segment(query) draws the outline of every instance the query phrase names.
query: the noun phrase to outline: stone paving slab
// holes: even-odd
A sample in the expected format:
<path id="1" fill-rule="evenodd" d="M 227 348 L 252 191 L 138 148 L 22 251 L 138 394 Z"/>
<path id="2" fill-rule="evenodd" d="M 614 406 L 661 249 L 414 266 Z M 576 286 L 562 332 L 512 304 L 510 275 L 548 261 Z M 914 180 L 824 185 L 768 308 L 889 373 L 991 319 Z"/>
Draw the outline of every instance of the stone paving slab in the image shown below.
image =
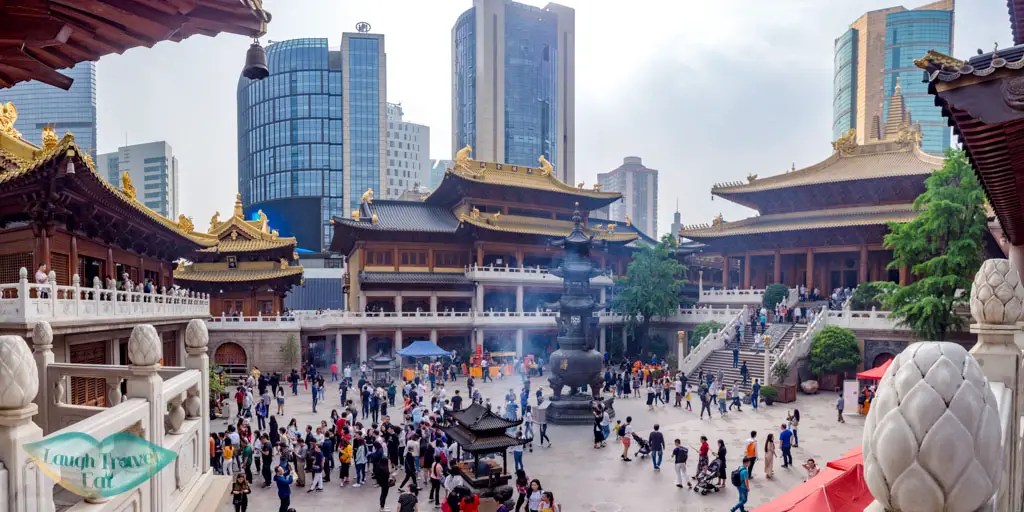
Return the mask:
<path id="1" fill-rule="evenodd" d="M 795 403 L 763 406 L 756 413 L 746 405 L 741 412 L 733 411 L 720 418 L 716 412 L 713 420 L 698 420 L 699 403 L 694 395 L 694 412 L 663 406 L 649 412 L 644 398 L 616 399 L 617 419 L 632 415 L 635 431 L 645 437 L 658 422 L 669 446 L 678 437 L 691 449 L 688 467 L 691 475 L 695 468 L 700 435 L 707 435 L 713 451 L 718 438 L 726 441 L 729 472 L 738 466 L 750 430 L 758 430 L 759 458 L 762 454 L 765 434 L 773 431 L 778 438 L 778 427 L 795 406 L 802 413 L 799 434 L 801 445 L 792 451 L 796 469 L 781 469 L 781 454 L 775 458 L 775 480 L 765 480 L 763 460 L 757 460 L 747 509 L 752 510 L 801 483 L 807 476 L 799 464 L 812 457 L 821 466 L 860 444 L 864 420 L 863 416 L 847 414 L 845 425 L 836 421 L 835 403 L 837 393 L 822 393 L 812 396 L 800 395 Z M 590 426 L 551 426 L 547 429 L 554 446 L 524 453 L 524 462 L 529 478 L 539 478 L 546 490 L 552 491 L 565 512 L 680 512 L 685 511 L 716 512 L 729 510 L 736 503 L 737 493 L 730 483 L 723 491 L 705 496 L 675 487 L 670 454 L 666 452 L 662 471 L 655 472 L 649 459 L 620 462 L 621 446 L 610 442 L 607 448 L 593 449 Z M 291 505 L 298 511 L 331 510 L 376 512 L 379 489 L 371 486 L 339 488 L 334 477 L 323 492 L 308 493 L 294 487 Z M 287 397 L 285 420 L 278 419 L 283 427 L 293 416 L 302 427 L 329 418 L 331 408 L 337 405 L 337 384 L 328 384 L 328 402 L 317 407 L 320 414 L 312 415 L 310 393 L 302 388 L 298 397 Z M 279 505 L 275 487 L 260 489 L 258 476 L 247 509 L 253 512 L 275 512 Z M 478 385 L 483 395 L 500 404 L 511 386 L 519 393 L 521 387 L 518 377 Z M 397 491 L 392 489 L 387 502 L 393 510 L 397 510 Z M 465 379 L 449 384 L 449 397 L 455 388 L 465 391 Z M 545 380 L 534 377 L 532 387 L 542 385 L 546 395 L 550 391 Z M 428 492 L 427 488 L 420 493 L 422 511 L 433 509 L 425 504 Z M 211 430 L 221 431 L 226 428 L 227 421 L 215 420 Z M 230 500 L 221 507 L 220 512 L 233 512 Z"/>

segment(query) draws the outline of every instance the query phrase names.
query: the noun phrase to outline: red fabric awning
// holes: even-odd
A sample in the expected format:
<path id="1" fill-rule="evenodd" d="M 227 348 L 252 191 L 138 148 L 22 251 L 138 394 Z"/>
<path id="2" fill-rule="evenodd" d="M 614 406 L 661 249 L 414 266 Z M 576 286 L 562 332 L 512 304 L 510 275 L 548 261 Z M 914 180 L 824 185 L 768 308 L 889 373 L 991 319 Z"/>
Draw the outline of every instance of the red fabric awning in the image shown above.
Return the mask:
<path id="1" fill-rule="evenodd" d="M 858 465 L 863 465 L 864 461 L 863 456 L 862 446 L 858 446 L 844 454 L 839 458 L 828 462 L 827 467 L 842 471 L 846 471 L 853 468 Z"/>
<path id="2" fill-rule="evenodd" d="M 811 479 L 798 485 L 770 502 L 755 509 L 754 512 L 784 512 L 792 510 L 796 505 L 815 492 L 821 487 L 842 475 L 843 471 L 825 467 L 820 471 L 818 475 Z"/>
<path id="3" fill-rule="evenodd" d="M 871 503 L 873 499 L 863 478 L 863 465 L 857 465 L 846 471 L 841 471 L 827 467 L 817 476 L 791 490 L 782 496 L 763 506 L 754 509 L 755 512 L 860 512 Z"/>
<path id="4" fill-rule="evenodd" d="M 880 380 L 893 361 L 890 360 L 877 367 L 856 374 L 857 379 L 870 380 Z"/>

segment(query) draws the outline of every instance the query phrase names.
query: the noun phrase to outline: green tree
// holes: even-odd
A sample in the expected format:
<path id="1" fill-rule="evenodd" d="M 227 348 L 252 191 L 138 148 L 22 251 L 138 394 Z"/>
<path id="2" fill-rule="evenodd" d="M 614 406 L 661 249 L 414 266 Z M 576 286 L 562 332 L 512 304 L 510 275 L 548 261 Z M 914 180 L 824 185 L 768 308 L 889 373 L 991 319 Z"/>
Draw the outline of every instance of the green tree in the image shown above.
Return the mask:
<path id="1" fill-rule="evenodd" d="M 301 350 L 294 334 L 289 334 L 286 338 L 285 343 L 281 345 L 280 350 L 281 356 L 284 363 L 287 368 L 295 368 L 299 362 L 301 354 L 300 353 Z"/>
<path id="2" fill-rule="evenodd" d="M 884 305 L 901 324 L 909 328 L 921 339 L 943 341 L 950 330 L 962 329 L 962 321 L 952 309 L 967 297 L 956 297 L 957 290 L 970 290 L 972 277 L 983 261 L 983 238 L 987 228 L 983 191 L 963 151 L 948 149 L 944 165 L 925 180 L 926 191 L 915 200 L 914 210 L 920 212 L 917 218 L 907 223 L 892 223 L 884 241 L 886 248 L 893 249 L 894 257 L 888 268 L 895 269 L 906 266 L 917 280 L 885 296 Z"/>
<path id="3" fill-rule="evenodd" d="M 221 374 L 223 371 L 223 367 L 211 364 L 209 370 L 209 388 L 211 396 L 217 396 L 217 394 L 224 392 L 224 387 L 221 381 Z"/>
<path id="4" fill-rule="evenodd" d="M 698 324 L 689 338 L 689 344 L 691 348 L 697 346 L 703 338 L 707 336 L 712 330 L 719 331 L 724 328 L 724 324 L 713 320 L 709 320 Z"/>
<path id="5" fill-rule="evenodd" d="M 771 284 L 766 288 L 762 302 L 763 307 L 770 311 L 774 309 L 777 304 L 787 299 L 789 294 L 789 289 L 786 285 L 780 284 Z"/>
<path id="6" fill-rule="evenodd" d="M 808 364 L 811 372 L 819 376 L 830 373 L 836 373 L 855 370 L 862 359 L 855 336 L 851 330 L 834 326 L 826 326 L 813 337 Z"/>
<path id="7" fill-rule="evenodd" d="M 850 299 L 850 309 L 855 310 L 883 309 L 887 294 L 893 293 L 898 286 L 894 283 L 887 281 L 873 281 L 859 284 L 853 293 Z"/>
<path id="8" fill-rule="evenodd" d="M 629 346 L 638 349 L 640 354 L 646 355 L 649 351 L 650 341 L 648 335 L 651 323 L 656 316 L 667 316 L 675 312 L 679 306 L 681 298 L 681 288 L 684 283 L 681 279 L 687 268 L 675 259 L 672 250 L 676 242 L 671 235 L 665 235 L 660 242 L 652 246 L 644 244 L 640 246 L 628 268 L 626 276 L 617 279 L 620 290 L 611 307 L 624 316 L 627 328 L 633 331 L 636 343 L 631 342 Z"/>

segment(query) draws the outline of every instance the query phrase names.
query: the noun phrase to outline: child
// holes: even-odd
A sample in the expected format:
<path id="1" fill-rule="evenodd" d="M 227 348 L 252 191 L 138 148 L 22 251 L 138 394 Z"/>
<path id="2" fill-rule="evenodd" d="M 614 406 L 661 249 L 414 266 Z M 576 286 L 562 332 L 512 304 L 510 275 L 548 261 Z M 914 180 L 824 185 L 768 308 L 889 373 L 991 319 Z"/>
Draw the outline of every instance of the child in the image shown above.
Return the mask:
<path id="1" fill-rule="evenodd" d="M 616 442 L 620 441 L 621 437 L 619 434 L 620 430 L 622 426 L 622 422 L 621 420 L 617 420 L 615 426 L 613 430 L 616 434 Z"/>
<path id="2" fill-rule="evenodd" d="M 691 402 L 691 389 L 688 385 L 685 396 L 686 405 L 685 406 L 686 410 L 692 412 Z"/>

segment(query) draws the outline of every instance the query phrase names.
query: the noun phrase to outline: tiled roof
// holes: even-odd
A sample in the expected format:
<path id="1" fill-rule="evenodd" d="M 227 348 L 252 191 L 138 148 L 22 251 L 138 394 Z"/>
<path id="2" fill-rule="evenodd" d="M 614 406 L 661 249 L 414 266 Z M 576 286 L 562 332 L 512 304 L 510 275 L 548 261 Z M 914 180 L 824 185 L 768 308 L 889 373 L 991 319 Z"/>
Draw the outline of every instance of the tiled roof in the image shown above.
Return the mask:
<path id="1" fill-rule="evenodd" d="M 485 436 L 478 436 L 459 425 L 442 428 L 446 435 L 455 440 L 463 450 L 472 453 L 485 453 L 501 451 L 520 444 L 524 444 L 529 441 L 517 439 L 506 434 L 491 435 Z"/>
<path id="2" fill-rule="evenodd" d="M 455 285 L 464 284 L 468 285 L 473 283 L 462 273 L 426 272 L 374 272 L 360 271 L 359 276 L 360 282 L 366 284 L 451 284 Z"/>
<path id="3" fill-rule="evenodd" d="M 448 208 L 416 201 L 375 200 L 370 204 L 364 204 L 370 215 L 363 214 L 358 222 L 351 218 L 335 218 L 333 222 L 360 229 L 379 231 L 407 231 L 445 233 L 455 233 L 460 222 Z M 377 223 L 373 224 L 372 217 L 373 213 L 377 215 Z"/>
<path id="4" fill-rule="evenodd" d="M 684 226 L 679 235 L 698 240 L 703 240 L 734 236 L 855 226 L 882 225 L 892 222 L 908 222 L 916 218 L 918 214 L 910 204 L 842 208 L 764 215 L 733 222 L 726 222 L 716 226 L 701 225 L 697 226 Z"/>
<path id="5" fill-rule="evenodd" d="M 519 425 L 522 422 L 518 420 L 509 420 L 498 416 L 488 409 L 476 403 L 472 403 L 468 408 L 455 412 L 451 413 L 452 418 L 470 430 L 478 432 L 483 431 L 502 430 Z"/>
<path id="6" fill-rule="evenodd" d="M 485 229 L 496 231 L 556 237 L 566 237 L 573 229 L 573 223 L 569 221 L 558 220 L 516 215 L 499 215 L 496 221 L 493 214 L 481 214 L 477 219 L 465 214 L 462 218 L 463 222 Z M 628 242 L 638 239 L 639 235 L 634 231 L 618 232 L 609 233 L 596 229 L 597 224 L 591 223 L 594 228 L 588 228 L 584 230 L 587 235 L 596 236 L 597 239 L 613 242 Z"/>
<path id="7" fill-rule="evenodd" d="M 496 185 L 550 191 L 593 198 L 615 200 L 622 196 L 617 192 L 601 192 L 585 187 L 578 187 L 563 183 L 556 178 L 553 173 L 546 174 L 539 168 L 470 160 L 464 168 L 456 164 L 452 169 L 446 170 L 446 179 L 450 176 L 465 180 Z"/>
<path id="8" fill-rule="evenodd" d="M 943 159 L 925 153 L 916 145 L 902 146 L 895 142 L 874 142 L 854 147 L 851 154 L 846 155 L 836 151 L 825 160 L 808 167 L 765 178 L 758 178 L 746 183 L 716 184 L 712 189 L 712 193 L 722 195 L 758 192 L 810 185 L 882 178 L 897 176 L 926 175 L 943 166 Z"/>
<path id="9" fill-rule="evenodd" d="M 183 270 L 174 270 L 174 280 L 210 282 L 243 282 L 268 280 L 292 276 L 301 276 L 304 268 L 300 266 L 288 266 L 283 268 L 249 270 L 239 269 L 230 269 L 210 271 L 194 271 L 187 267 Z"/>
<path id="10" fill-rule="evenodd" d="M 210 253 L 229 253 L 254 252 L 272 249 L 284 248 L 297 245 L 295 238 L 279 238 L 268 240 L 252 240 L 244 239 L 232 240 L 228 239 L 219 241 L 215 246 L 200 249 L 199 252 Z"/>
<path id="11" fill-rule="evenodd" d="M 974 56 L 966 62 L 933 50 L 929 51 L 923 58 L 914 61 L 915 65 L 929 72 L 931 81 L 954 82 L 962 78 L 971 76 L 984 77 L 990 75 L 1001 68 L 1016 70 L 1024 68 L 1024 44 Z"/>
<path id="12" fill-rule="evenodd" d="M 652 244 L 656 243 L 659 241 L 652 238 L 647 234 L 639 230 L 636 226 L 636 224 L 627 225 L 623 222 L 614 221 L 590 216 L 588 219 L 588 225 L 593 226 L 603 225 L 605 226 L 610 223 L 617 223 L 616 233 L 626 233 L 630 232 L 635 233 L 639 236 L 639 239 Z"/>

